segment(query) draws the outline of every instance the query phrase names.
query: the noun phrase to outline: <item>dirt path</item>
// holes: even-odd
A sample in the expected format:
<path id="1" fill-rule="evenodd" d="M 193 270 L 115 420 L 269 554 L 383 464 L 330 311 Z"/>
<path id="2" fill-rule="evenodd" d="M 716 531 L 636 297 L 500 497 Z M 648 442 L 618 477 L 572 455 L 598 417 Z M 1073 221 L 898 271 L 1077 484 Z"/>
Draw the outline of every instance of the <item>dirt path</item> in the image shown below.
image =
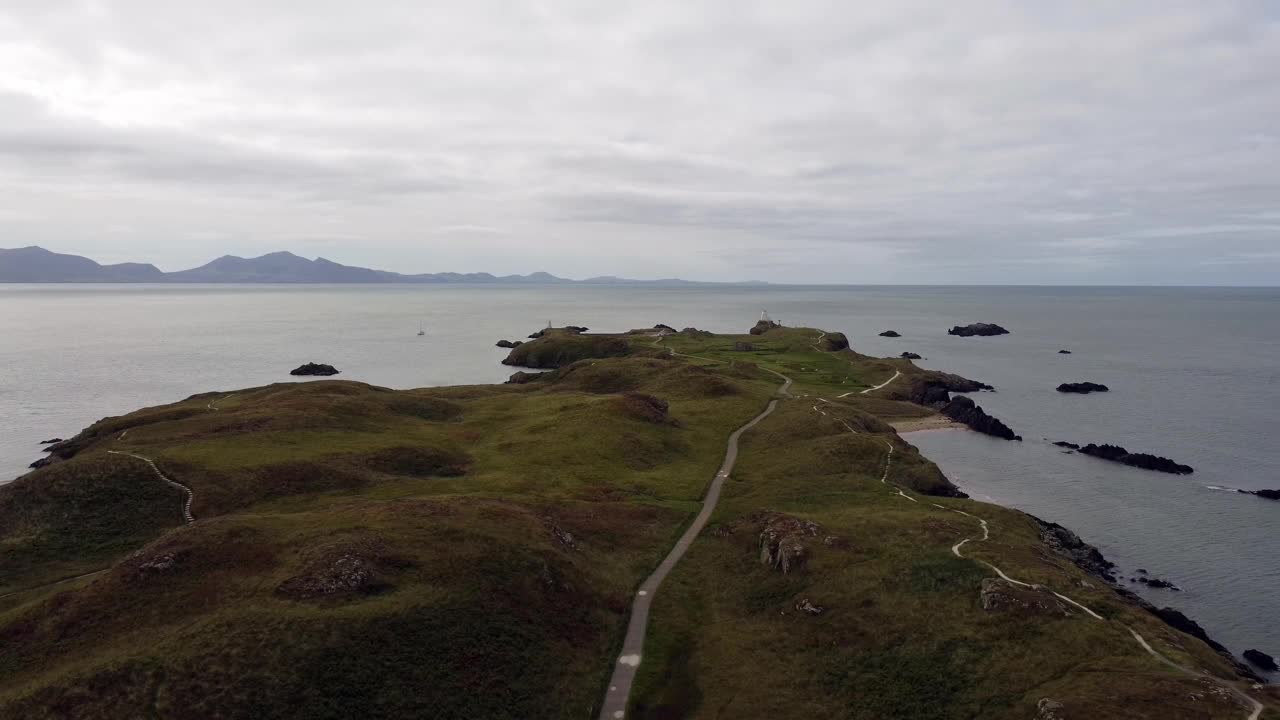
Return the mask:
<path id="1" fill-rule="evenodd" d="M 718 502 L 725 479 L 729 476 L 737 460 L 739 437 L 774 411 L 779 401 L 775 398 L 771 400 L 763 411 L 732 433 L 728 440 L 724 461 L 714 477 L 698 514 L 654 572 L 641 584 L 634 598 L 629 621 L 621 653 L 615 666 L 598 716 L 599 720 L 616 720 L 624 717 L 635 676 L 641 662 L 651 603 L 656 592 L 663 581 L 683 556 L 706 525 Z M 788 396 L 791 379 L 774 371 L 768 370 L 784 380 L 778 391 L 780 395 Z"/>
<path id="2" fill-rule="evenodd" d="M 185 500 L 182 511 L 185 522 L 189 525 L 195 521 L 191 511 L 191 507 L 194 499 L 194 492 L 187 486 L 170 479 L 160 471 L 152 459 L 139 455 L 123 451 L 107 450 L 109 454 L 121 455 L 137 459 L 147 463 L 156 475 L 166 483 L 181 490 L 185 495 Z"/>
<path id="3" fill-rule="evenodd" d="M 1127 625 L 1122 625 L 1145 651 L 1167 666 L 1192 677 L 1207 679 L 1224 688 L 1239 702 L 1251 710 L 1247 720 L 1258 720 L 1264 708 L 1262 704 L 1230 683 L 1215 676 L 1190 669 L 1178 664 L 1154 649 L 1141 634 Z M 1074 606 L 1098 621 L 1107 622 L 1102 616 L 1078 601 L 1044 586 L 1040 586 L 1014 579 L 994 564 L 984 560 L 969 558 L 993 570 L 1002 579 L 1017 586 L 1045 589 L 1061 600 Z M 985 519 L 960 510 L 933 503 L 929 503 L 934 507 L 944 511 L 954 512 L 977 521 L 982 531 L 982 537 L 963 538 L 950 549 L 956 557 L 965 558 L 960 549 L 970 542 L 984 542 L 990 539 L 990 527 Z M 890 442 L 882 440 L 888 450 L 884 472 L 880 479 L 881 483 L 891 486 L 897 495 L 917 503 L 916 499 L 906 494 L 905 489 L 887 480 L 892 463 L 894 447 Z M 843 424 L 846 429 L 855 434 L 860 434 L 842 419 L 834 418 Z M 815 405 L 813 409 L 828 418 L 832 417 Z"/>

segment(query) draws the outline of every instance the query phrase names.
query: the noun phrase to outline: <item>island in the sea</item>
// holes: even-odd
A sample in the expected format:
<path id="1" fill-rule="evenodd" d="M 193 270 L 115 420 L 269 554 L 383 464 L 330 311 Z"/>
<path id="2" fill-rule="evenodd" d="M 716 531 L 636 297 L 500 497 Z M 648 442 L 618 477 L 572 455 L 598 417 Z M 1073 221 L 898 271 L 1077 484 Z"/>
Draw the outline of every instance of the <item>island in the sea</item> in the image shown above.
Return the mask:
<path id="1" fill-rule="evenodd" d="M 377 717 L 497 718 L 686 717 L 783 718 L 1102 718 L 1124 716 L 1240 719 L 1278 698 L 1180 612 L 1148 605 L 1112 582 L 1109 562 L 1069 530 L 1014 510 L 971 500 L 895 429 L 950 416 L 989 419 L 965 393 L 988 387 L 977 381 L 856 353 L 842 334 L 773 325 L 729 336 L 663 325 L 615 335 L 554 328 L 509 349 L 508 362 L 520 368 L 508 384 L 398 390 L 328 379 L 208 393 L 106 419 L 48 447 L 49 463 L 0 489 L 0 718 L 316 718 Z"/>

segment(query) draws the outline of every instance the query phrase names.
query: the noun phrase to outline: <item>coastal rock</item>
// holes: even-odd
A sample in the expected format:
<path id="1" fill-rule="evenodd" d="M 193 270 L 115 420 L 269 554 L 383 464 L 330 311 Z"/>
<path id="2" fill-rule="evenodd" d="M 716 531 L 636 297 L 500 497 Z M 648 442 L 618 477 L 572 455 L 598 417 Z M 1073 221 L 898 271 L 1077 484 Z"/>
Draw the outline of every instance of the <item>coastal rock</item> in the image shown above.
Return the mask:
<path id="1" fill-rule="evenodd" d="M 1195 470 L 1189 466 L 1177 463 L 1167 458 L 1143 453 L 1130 453 L 1124 447 L 1106 444 L 1099 445 L 1091 443 L 1080 448 L 1078 452 L 1091 456 L 1140 468 L 1175 474 L 1192 474 Z"/>
<path id="2" fill-rule="evenodd" d="M 1226 648 L 1211 638 L 1200 625 L 1176 609 L 1169 607 L 1157 609 L 1153 608 L 1149 610 L 1173 628 L 1199 639 L 1220 653 L 1226 653 Z"/>
<path id="3" fill-rule="evenodd" d="M 817 537 L 820 531 L 819 526 L 813 522 L 792 516 L 779 513 L 764 513 L 756 518 L 764 522 L 759 536 L 760 562 L 786 574 L 803 566 L 807 560 L 809 552 L 805 542 L 810 538 Z"/>
<path id="4" fill-rule="evenodd" d="M 1274 489 L 1263 489 L 1255 491 L 1241 490 L 1240 492 L 1271 500 L 1280 500 L 1280 490 Z"/>
<path id="5" fill-rule="evenodd" d="M 989 415 L 969 397 L 960 396 L 953 399 L 941 410 L 942 414 L 979 432 L 1008 440 L 1019 440 L 1023 439 L 1000 420 Z"/>
<path id="6" fill-rule="evenodd" d="M 339 374 L 339 371 L 331 365 L 312 363 L 307 363 L 291 371 L 290 374 L 294 376 L 330 376 Z"/>
<path id="7" fill-rule="evenodd" d="M 1250 649 L 1243 652 L 1243 657 L 1250 663 L 1262 670 L 1270 672 L 1277 672 L 1280 668 L 1273 657 L 1261 651 L 1254 649 Z"/>
<path id="8" fill-rule="evenodd" d="M 982 336 L 992 336 L 1009 334 L 1008 330 L 998 325 L 990 323 L 974 323 L 966 326 L 955 326 L 948 330 L 948 334 L 961 337 Z"/>
<path id="9" fill-rule="evenodd" d="M 989 612 L 1012 612 L 1023 614 L 1068 617 L 1074 614 L 1069 606 L 1050 592 L 1038 587 L 1026 587 L 1013 584 L 1001 578 L 985 578 L 981 584 L 980 596 L 982 608 Z"/>
<path id="10" fill-rule="evenodd" d="M 517 347 L 523 343 L 523 341 L 512 341 L 503 339 L 497 342 L 496 347 L 509 349 Z"/>
<path id="11" fill-rule="evenodd" d="M 820 342 L 819 346 L 822 350 L 832 352 L 848 349 L 850 346 L 846 334 L 835 332 L 837 333 L 829 333 L 824 336 Z"/>
<path id="12" fill-rule="evenodd" d="M 901 337 L 900 333 L 894 330 L 887 330 L 878 334 L 882 337 L 896 338 Z"/>
<path id="13" fill-rule="evenodd" d="M 900 356 L 901 358 L 911 360 L 916 360 L 923 359 L 922 356 L 914 352 L 904 351 Z"/>
<path id="14" fill-rule="evenodd" d="M 45 445 L 49 445 L 61 442 L 63 442 L 63 438 L 54 438 L 40 441 L 38 444 Z"/>
<path id="15" fill-rule="evenodd" d="M 981 390 L 993 390 L 992 386 L 948 373 L 934 372 L 925 377 L 913 380 L 908 396 L 908 400 L 913 403 L 935 408 L 941 408 L 951 401 L 950 392 L 975 392 Z"/>
<path id="16" fill-rule="evenodd" d="M 1075 450 L 1080 450 L 1080 445 L 1071 442 L 1065 441 L 1056 441 L 1051 444 L 1060 447 L 1069 448 Z"/>
<path id="17" fill-rule="evenodd" d="M 1060 350 L 1056 352 L 1059 354 L 1072 354 L 1072 351 L 1064 349 L 1060 349 Z"/>
<path id="18" fill-rule="evenodd" d="M 1170 589 L 1176 591 L 1180 591 L 1180 588 L 1179 588 L 1169 581 L 1158 578 L 1141 577 L 1136 581 L 1155 589 Z"/>
<path id="19" fill-rule="evenodd" d="M 1113 574 L 1114 564 L 1106 559 L 1097 548 L 1083 541 L 1076 533 L 1061 525 L 1032 517 L 1040 527 L 1040 538 L 1043 543 L 1056 553 L 1068 559 L 1074 564 L 1089 573 L 1110 582 L 1114 582 L 1115 578 Z"/>
<path id="20" fill-rule="evenodd" d="M 1077 383 L 1063 383 L 1056 387 L 1056 391 L 1063 393 L 1070 393 L 1087 394 L 1093 392 L 1108 392 L 1109 388 L 1105 385 L 1086 381 Z"/>
<path id="21" fill-rule="evenodd" d="M 47 456 L 36 460 L 29 464 L 29 469 L 39 469 L 52 464 L 57 461 L 55 457 L 51 456 Z"/>
<path id="22" fill-rule="evenodd" d="M 748 352 L 753 351 L 757 348 L 751 343 L 745 342 L 735 342 L 733 350 L 739 352 Z"/>
<path id="23" fill-rule="evenodd" d="M 546 373 L 531 373 L 523 371 L 518 371 L 509 376 L 505 384 L 526 384 L 534 381 Z"/>
<path id="24" fill-rule="evenodd" d="M 755 324 L 748 332 L 752 335 L 761 335 L 771 330 L 783 327 L 782 325 L 771 320 L 764 320 L 762 319 Z"/>

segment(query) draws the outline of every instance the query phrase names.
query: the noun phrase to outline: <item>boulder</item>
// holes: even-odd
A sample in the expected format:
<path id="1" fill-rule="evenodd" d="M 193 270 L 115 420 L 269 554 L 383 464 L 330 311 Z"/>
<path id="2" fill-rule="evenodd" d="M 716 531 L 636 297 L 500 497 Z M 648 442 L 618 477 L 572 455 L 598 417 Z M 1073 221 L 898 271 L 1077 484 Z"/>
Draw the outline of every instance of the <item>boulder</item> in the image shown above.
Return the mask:
<path id="1" fill-rule="evenodd" d="M 51 438 L 53 439 L 43 440 L 38 443 L 44 445 L 49 445 L 61 442 L 63 442 L 63 438 Z"/>
<path id="2" fill-rule="evenodd" d="M 916 360 L 923 359 L 922 356 L 914 352 L 904 351 L 900 356 L 901 358 L 911 360 Z"/>
<path id="3" fill-rule="evenodd" d="M 1061 349 L 1056 353 L 1061 354 L 1072 354 L 1072 351 L 1070 351 L 1065 349 Z"/>
<path id="4" fill-rule="evenodd" d="M 825 610 L 824 606 L 815 605 L 807 598 L 801 598 L 794 606 L 796 610 L 811 615 L 821 615 Z"/>
<path id="5" fill-rule="evenodd" d="M 519 341 L 512 341 L 503 339 L 496 343 L 496 347 L 509 349 L 517 346 L 523 342 Z"/>
<path id="6" fill-rule="evenodd" d="M 1037 711 L 1036 720 L 1065 720 L 1064 709 L 1064 705 L 1058 701 L 1048 698 L 1042 698 L 1037 705 Z"/>
<path id="7" fill-rule="evenodd" d="M 819 343 L 819 348 L 825 351 L 833 352 L 848 349 L 850 346 L 846 335 L 837 332 L 826 334 Z"/>
<path id="8" fill-rule="evenodd" d="M 56 458 L 51 456 L 48 457 L 40 458 L 30 463 L 28 467 L 31 469 L 40 469 L 56 462 Z"/>
<path id="9" fill-rule="evenodd" d="M 762 513 L 757 519 L 762 520 L 763 524 L 759 537 L 760 559 L 761 563 L 786 574 L 803 566 L 808 559 L 809 551 L 806 542 L 819 534 L 821 528 L 815 523 L 792 516 L 779 513 Z"/>
<path id="10" fill-rule="evenodd" d="M 887 330 L 878 334 L 882 337 L 896 338 L 901 337 L 900 333 L 894 330 Z"/>
<path id="11" fill-rule="evenodd" d="M 1244 651 L 1243 656 L 1249 663 L 1262 670 L 1272 672 L 1280 671 L 1280 668 L 1273 657 L 1261 651 L 1254 649 Z"/>
<path id="12" fill-rule="evenodd" d="M 1177 463 L 1167 458 L 1143 453 L 1129 453 L 1124 447 L 1106 444 L 1099 445 L 1091 443 L 1078 449 L 1081 453 L 1102 459 L 1117 462 L 1135 467 L 1174 474 L 1192 474 L 1195 470 L 1189 466 Z"/>
<path id="13" fill-rule="evenodd" d="M 505 383 L 506 384 L 525 384 L 536 380 L 546 373 L 531 373 L 523 371 L 517 371 L 511 375 Z"/>
<path id="14" fill-rule="evenodd" d="M 1105 385 L 1086 381 L 1077 383 L 1063 383 L 1056 387 L 1056 391 L 1063 393 L 1070 393 L 1087 394 L 1093 392 L 1108 392 L 1109 388 Z"/>
<path id="15" fill-rule="evenodd" d="M 1179 588 L 1169 581 L 1158 578 L 1140 577 L 1136 581 L 1155 589 L 1170 589 L 1176 591 L 1180 591 L 1180 588 Z"/>
<path id="16" fill-rule="evenodd" d="M 312 363 L 309 362 L 291 371 L 290 374 L 294 376 L 330 376 L 339 374 L 339 371 L 331 365 Z"/>
<path id="17" fill-rule="evenodd" d="M 942 414 L 979 432 L 1008 440 L 1019 440 L 1023 439 L 1000 420 L 989 415 L 969 397 L 960 396 L 953 399 L 941 409 Z"/>
<path id="18" fill-rule="evenodd" d="M 964 337 L 979 336 L 992 336 L 1009 334 L 1008 330 L 998 325 L 990 323 L 974 323 L 966 326 L 954 326 L 948 332 L 949 335 Z"/>
<path id="19" fill-rule="evenodd" d="M 1074 614 L 1070 606 L 1052 593 L 1038 586 L 1027 587 L 1014 584 L 1001 578 L 987 578 L 982 581 L 980 595 L 982 608 L 989 612 L 1011 612 L 1020 614 L 1068 617 Z"/>

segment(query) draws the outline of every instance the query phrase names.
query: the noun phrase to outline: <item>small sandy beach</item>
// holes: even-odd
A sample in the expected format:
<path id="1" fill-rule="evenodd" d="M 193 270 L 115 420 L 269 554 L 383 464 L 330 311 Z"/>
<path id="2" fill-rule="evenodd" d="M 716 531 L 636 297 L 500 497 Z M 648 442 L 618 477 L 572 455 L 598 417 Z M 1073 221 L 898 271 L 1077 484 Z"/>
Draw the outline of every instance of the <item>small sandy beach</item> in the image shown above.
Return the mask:
<path id="1" fill-rule="evenodd" d="M 918 418 L 907 418 L 890 421 L 889 424 L 900 434 L 925 431 L 966 429 L 966 426 L 952 420 L 944 415 L 939 414 Z"/>

